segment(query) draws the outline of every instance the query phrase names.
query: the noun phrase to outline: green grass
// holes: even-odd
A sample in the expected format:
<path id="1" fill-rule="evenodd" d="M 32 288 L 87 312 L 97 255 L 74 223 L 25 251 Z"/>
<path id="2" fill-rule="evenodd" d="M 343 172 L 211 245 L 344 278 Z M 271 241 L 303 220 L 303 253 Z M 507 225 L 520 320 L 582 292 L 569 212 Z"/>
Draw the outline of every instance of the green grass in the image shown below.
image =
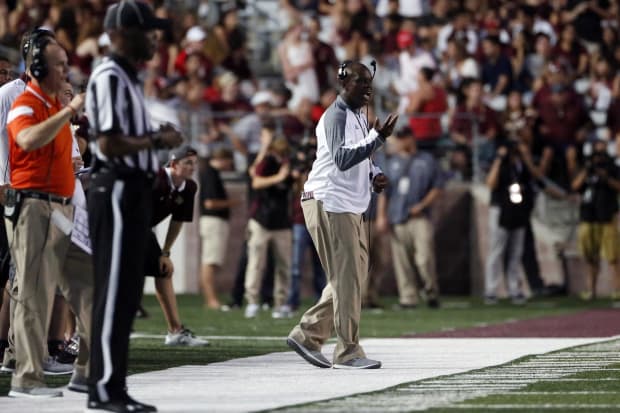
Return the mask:
<path id="1" fill-rule="evenodd" d="M 480 299 L 461 297 L 443 299 L 441 310 L 432 310 L 422 306 L 418 309 L 404 311 L 391 309 L 396 302 L 395 297 L 382 300 L 387 309 L 363 311 L 360 337 L 399 337 L 403 335 L 474 326 L 483 323 L 493 323 L 511 320 L 535 318 L 545 316 L 571 313 L 594 307 L 608 307 L 610 302 L 602 301 L 585 304 L 573 298 L 557 298 L 531 302 L 525 307 L 516 307 L 506 303 L 491 307 L 483 305 Z M 200 365 L 237 358 L 288 350 L 283 340 L 238 340 L 213 338 L 211 346 L 204 348 L 171 348 L 163 345 L 163 339 L 136 339 L 131 342 L 129 370 L 131 374 L 168 368 L 183 365 Z M 277 337 L 284 338 L 299 319 L 300 314 L 289 320 L 272 320 L 269 312 L 264 311 L 254 320 L 246 320 L 241 309 L 224 312 L 202 309 L 202 297 L 194 295 L 182 295 L 177 298 L 183 323 L 200 336 L 222 336 Z M 142 303 L 150 314 L 150 318 L 137 320 L 134 327 L 135 332 L 154 334 L 165 334 L 166 328 L 159 305 L 153 296 L 146 296 Z M 0 375 L 0 396 L 6 396 L 10 386 L 10 375 Z M 47 377 L 48 386 L 64 386 L 70 377 Z"/>

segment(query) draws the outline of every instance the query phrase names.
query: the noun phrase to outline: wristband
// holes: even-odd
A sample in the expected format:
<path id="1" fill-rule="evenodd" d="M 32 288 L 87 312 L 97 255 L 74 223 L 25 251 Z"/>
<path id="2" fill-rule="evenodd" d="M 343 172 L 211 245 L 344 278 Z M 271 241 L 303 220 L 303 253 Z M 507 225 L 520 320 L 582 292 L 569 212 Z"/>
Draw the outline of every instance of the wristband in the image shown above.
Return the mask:
<path id="1" fill-rule="evenodd" d="M 161 257 L 170 257 L 170 251 L 162 251 L 161 253 Z"/>

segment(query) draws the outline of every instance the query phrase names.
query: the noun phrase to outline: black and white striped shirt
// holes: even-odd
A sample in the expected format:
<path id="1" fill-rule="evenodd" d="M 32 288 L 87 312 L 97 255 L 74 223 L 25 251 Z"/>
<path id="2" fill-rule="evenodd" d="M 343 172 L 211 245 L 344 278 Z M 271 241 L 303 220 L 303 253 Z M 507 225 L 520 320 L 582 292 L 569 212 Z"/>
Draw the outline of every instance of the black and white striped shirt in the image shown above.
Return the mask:
<path id="1" fill-rule="evenodd" d="M 105 59 L 92 73 L 87 87 L 85 107 L 87 116 L 91 126 L 91 134 L 95 139 L 102 135 L 114 135 L 121 134 L 127 136 L 140 137 L 152 131 L 149 114 L 145 106 L 142 85 L 139 81 L 134 68 L 123 58 L 114 55 Z M 99 144 L 95 142 L 94 151 L 97 158 L 106 163 L 110 163 L 130 169 L 140 170 L 144 172 L 155 172 L 159 169 L 157 159 L 153 150 L 147 149 L 142 150 L 137 153 L 114 158 L 110 158 L 101 152 Z"/>

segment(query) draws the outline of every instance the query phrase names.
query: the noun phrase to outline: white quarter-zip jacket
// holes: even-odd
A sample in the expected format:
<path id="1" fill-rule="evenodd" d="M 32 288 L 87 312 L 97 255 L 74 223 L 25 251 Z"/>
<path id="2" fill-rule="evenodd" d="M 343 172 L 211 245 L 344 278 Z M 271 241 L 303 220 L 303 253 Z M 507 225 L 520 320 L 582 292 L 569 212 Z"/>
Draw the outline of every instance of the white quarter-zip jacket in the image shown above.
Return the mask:
<path id="1" fill-rule="evenodd" d="M 320 119 L 316 129 L 317 139 L 317 157 L 304 187 L 304 192 L 313 192 L 314 198 L 322 202 L 324 211 L 338 213 L 352 213 L 361 214 L 367 210 L 371 196 L 371 187 L 372 179 L 382 171 L 372 163 L 371 156 L 385 141 L 374 128 L 369 130 L 367 118 L 358 110 L 352 110 L 339 95 L 336 100 L 325 112 Z"/>

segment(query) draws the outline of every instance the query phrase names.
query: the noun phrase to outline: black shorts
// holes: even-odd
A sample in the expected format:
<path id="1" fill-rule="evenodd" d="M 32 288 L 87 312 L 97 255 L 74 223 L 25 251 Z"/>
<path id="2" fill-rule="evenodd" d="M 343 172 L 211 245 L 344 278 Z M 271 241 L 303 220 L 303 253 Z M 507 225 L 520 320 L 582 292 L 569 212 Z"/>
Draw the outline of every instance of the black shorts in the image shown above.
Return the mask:
<path id="1" fill-rule="evenodd" d="M 159 264 L 159 260 L 162 251 L 156 236 L 154 232 L 150 231 L 147 242 L 146 261 L 144 266 L 145 272 L 145 276 L 160 277 L 165 277 L 165 274 L 160 271 Z"/>

